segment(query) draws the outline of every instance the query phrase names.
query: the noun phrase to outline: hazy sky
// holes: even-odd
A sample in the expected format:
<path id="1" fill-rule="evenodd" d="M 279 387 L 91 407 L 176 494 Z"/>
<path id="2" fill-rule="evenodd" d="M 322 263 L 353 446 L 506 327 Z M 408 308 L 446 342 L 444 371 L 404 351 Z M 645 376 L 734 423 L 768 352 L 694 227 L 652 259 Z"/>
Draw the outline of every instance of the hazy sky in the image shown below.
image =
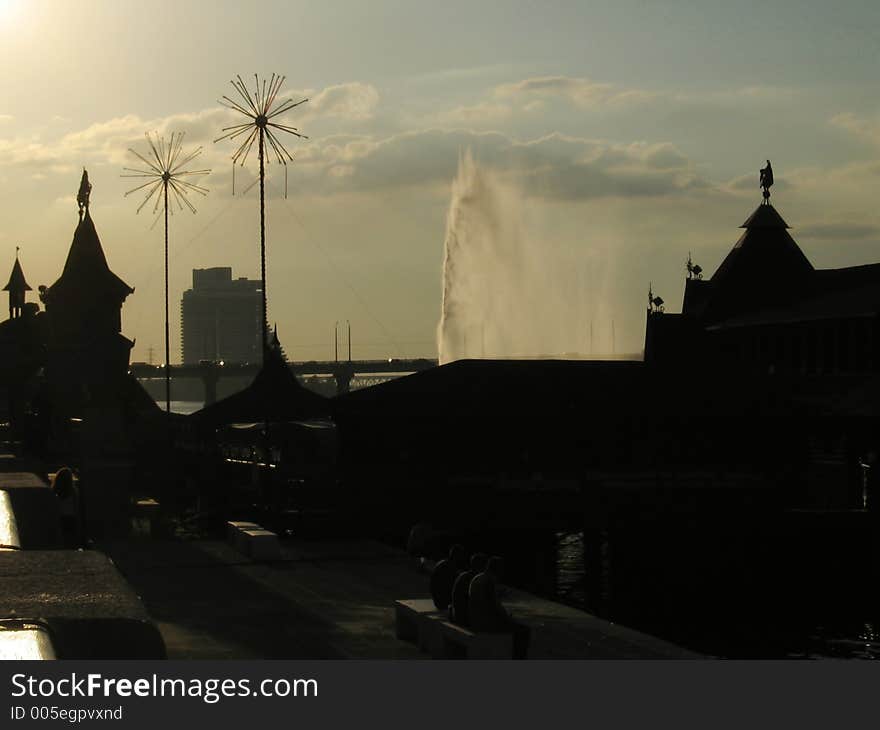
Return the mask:
<path id="1" fill-rule="evenodd" d="M 585 327 L 594 319 L 598 349 L 610 348 L 609 319 L 615 318 L 618 350 L 641 349 L 647 282 L 677 311 L 688 251 L 710 274 L 736 239 L 742 222 L 760 200 L 756 174 L 769 156 L 776 172 L 773 200 L 814 265 L 825 267 L 880 261 L 880 81 L 880 2 L 495 2 L 293 2 L 55 2 L 0 0 L 0 62 L 4 93 L 0 108 L 0 194 L 5 203 L 0 235 L 0 267 L 11 266 L 17 244 L 30 285 L 51 284 L 60 273 L 77 219 L 75 196 L 83 164 L 93 181 L 92 213 L 112 268 L 136 290 L 123 309 L 123 333 L 137 340 L 132 360 L 145 360 L 150 345 L 162 359 L 162 233 L 149 211 L 134 215 L 139 199 L 125 198 L 121 167 L 134 161 L 126 148 L 144 149 L 144 131 L 186 131 L 188 146 L 203 145 L 210 197 L 198 203 L 199 214 L 179 213 L 171 220 L 173 352 L 179 353 L 178 303 L 195 267 L 232 265 L 235 275 L 255 277 L 259 270 L 257 191 L 231 198 L 231 144 L 212 142 L 231 117 L 216 103 L 234 75 L 284 73 L 290 94 L 307 94 L 312 101 L 285 117 L 311 137 L 294 145 L 297 160 L 289 172 L 290 198 L 282 198 L 283 173 L 269 167 L 269 309 L 289 356 L 297 359 L 330 357 L 334 320 L 352 321 L 355 357 L 435 355 L 445 217 L 459 154 L 466 149 L 519 190 L 532 241 L 546 249 L 547 266 L 602 292 L 603 307 L 584 312 Z M 236 176 L 239 190 L 257 170 L 255 158 Z M 542 294 L 538 285 L 528 295 L 540 310 Z M 582 332 L 572 332 L 572 351 L 583 346 Z"/>

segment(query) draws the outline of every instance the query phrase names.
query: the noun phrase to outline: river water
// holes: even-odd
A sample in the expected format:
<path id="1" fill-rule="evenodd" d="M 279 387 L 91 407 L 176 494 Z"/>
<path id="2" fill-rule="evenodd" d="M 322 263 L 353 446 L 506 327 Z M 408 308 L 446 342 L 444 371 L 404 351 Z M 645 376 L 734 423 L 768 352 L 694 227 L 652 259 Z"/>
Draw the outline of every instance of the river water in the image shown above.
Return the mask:
<path id="1" fill-rule="evenodd" d="M 847 612 L 852 618 L 831 617 L 826 621 L 805 622 L 794 615 L 788 624 L 772 630 L 760 627 L 747 650 L 736 645 L 737 638 L 733 638 L 725 648 L 725 639 L 710 642 L 712 651 L 705 643 L 705 637 L 696 632 L 689 638 L 687 627 L 669 626 L 670 634 L 664 636 L 656 624 L 649 627 L 632 626 L 638 629 L 684 644 L 697 651 L 741 658 L 753 656 L 783 658 L 822 658 L 880 659 L 880 616 L 875 617 L 870 609 L 856 604 Z M 582 533 L 557 533 L 556 577 L 555 598 L 561 602 L 583 609 L 587 608 L 588 600 L 586 579 L 589 570 L 606 571 L 605 565 L 589 566 L 585 564 L 585 553 Z M 730 637 L 740 637 L 749 627 L 737 627 Z M 718 635 L 722 635 L 730 626 L 719 621 Z M 599 609 L 598 613 L 613 621 L 616 617 Z M 607 596 L 601 595 L 598 603 L 605 609 Z M 608 581 L 598 580 L 595 584 L 604 585 Z"/>
<path id="2" fill-rule="evenodd" d="M 171 400 L 171 412 L 184 415 L 189 415 L 202 408 L 204 404 L 202 401 L 193 401 Z M 158 404 L 164 411 L 165 402 L 158 402 Z"/>

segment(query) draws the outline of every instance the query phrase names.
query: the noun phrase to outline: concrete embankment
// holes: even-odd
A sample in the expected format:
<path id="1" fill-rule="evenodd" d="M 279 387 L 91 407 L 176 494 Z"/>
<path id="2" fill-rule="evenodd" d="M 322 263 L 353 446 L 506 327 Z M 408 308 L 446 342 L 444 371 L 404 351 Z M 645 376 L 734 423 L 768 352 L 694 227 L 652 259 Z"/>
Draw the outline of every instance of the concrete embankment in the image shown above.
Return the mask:
<path id="1" fill-rule="evenodd" d="M 0 657 L 80 659 L 164 659 L 165 651 L 161 637 L 137 596 L 106 556 L 97 550 L 70 549 L 65 540 L 61 500 L 40 475 L 30 471 L 0 472 Z M 0 461 L 3 466 L 22 466 L 7 454 Z"/>

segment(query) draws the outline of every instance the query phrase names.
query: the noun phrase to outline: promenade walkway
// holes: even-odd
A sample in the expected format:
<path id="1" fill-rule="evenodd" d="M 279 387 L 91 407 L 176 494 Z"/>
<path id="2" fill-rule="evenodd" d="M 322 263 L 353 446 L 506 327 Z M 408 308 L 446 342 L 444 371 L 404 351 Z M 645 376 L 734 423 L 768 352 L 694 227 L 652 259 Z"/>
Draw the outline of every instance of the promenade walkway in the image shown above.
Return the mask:
<path id="1" fill-rule="evenodd" d="M 222 541 L 195 541 L 134 539 L 103 546 L 144 602 L 163 635 L 170 658 L 328 658 L 405 659 L 426 658 L 415 647 L 394 637 L 393 600 L 428 597 L 428 577 L 414 569 L 408 554 L 372 541 L 282 541 L 282 560 L 264 563 L 252 562 Z M 693 654 L 661 640 L 609 623 L 581 611 L 508 588 L 503 600 L 514 616 L 530 625 L 532 634 L 529 656 L 534 659 L 635 658 L 696 658 Z"/>

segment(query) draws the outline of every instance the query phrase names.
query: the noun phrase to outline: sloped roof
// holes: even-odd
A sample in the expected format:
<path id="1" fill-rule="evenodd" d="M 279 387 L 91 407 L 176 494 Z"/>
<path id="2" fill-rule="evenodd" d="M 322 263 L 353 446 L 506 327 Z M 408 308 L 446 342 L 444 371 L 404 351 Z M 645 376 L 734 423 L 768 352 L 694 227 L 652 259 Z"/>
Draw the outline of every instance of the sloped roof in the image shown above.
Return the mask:
<path id="1" fill-rule="evenodd" d="M 197 421 L 214 425 L 247 422 L 258 422 L 267 419 L 271 421 L 293 421 L 328 415 L 330 410 L 327 399 L 301 385 L 284 360 L 279 348 L 271 347 L 266 349 L 264 364 L 250 385 L 241 391 L 205 407 L 189 416 Z"/>
<path id="2" fill-rule="evenodd" d="M 712 325 L 706 329 L 714 330 L 761 325 L 778 324 L 791 324 L 802 322 L 824 320 L 874 318 L 880 313 L 880 291 L 873 287 L 861 287 L 856 289 L 838 290 L 799 300 L 784 306 L 758 310 L 734 316 Z"/>
<path id="3" fill-rule="evenodd" d="M 759 205 L 756 209 L 740 227 L 745 229 L 754 228 L 783 228 L 788 229 L 790 227 L 776 210 L 770 203 Z"/>
<path id="4" fill-rule="evenodd" d="M 49 289 L 47 295 L 49 301 L 80 295 L 96 298 L 109 298 L 119 304 L 135 290 L 110 270 L 96 230 L 87 208 L 75 231 L 72 243 L 61 276 Z"/>
<path id="5" fill-rule="evenodd" d="M 809 279 L 805 279 L 797 297 L 778 305 L 736 314 L 709 327 L 709 330 L 768 324 L 789 324 L 799 322 L 834 319 L 848 319 L 877 316 L 880 311 L 880 263 L 845 268 L 813 271 Z"/>
<path id="6" fill-rule="evenodd" d="M 811 276 L 814 268 L 788 232 L 788 225 L 771 204 L 760 204 L 742 226 L 745 231 L 711 278 L 711 298 L 706 304 L 705 316 L 708 321 L 722 319 L 735 312 L 759 308 L 785 301 L 800 290 L 803 281 Z"/>
<path id="7" fill-rule="evenodd" d="M 855 287 L 872 286 L 880 290 L 880 263 L 876 263 L 833 269 L 819 269 L 814 272 L 816 290 L 827 291 L 842 289 L 850 289 Z"/>
<path id="8" fill-rule="evenodd" d="M 419 398 L 433 399 L 442 404 L 443 409 L 454 411 L 457 407 L 472 408 L 475 402 L 503 401 L 505 407 L 520 408 L 523 401 L 529 399 L 543 400 L 557 407 L 559 403 L 567 403 L 572 392 L 585 387 L 597 397 L 615 397 L 617 382 L 629 383 L 633 373 L 643 370 L 643 361 L 529 360 L 495 360 L 482 359 L 456 361 L 339 395 L 333 401 L 337 412 L 378 402 L 397 400 L 414 408 L 421 408 Z"/>
<path id="9" fill-rule="evenodd" d="M 729 253 L 711 279 L 717 286 L 723 286 L 725 282 L 749 277 L 760 271 L 768 271 L 778 275 L 794 274 L 812 271 L 812 266 L 797 244 L 787 231 L 788 225 L 771 204 L 761 204 L 740 227 L 746 230 Z"/>
<path id="10" fill-rule="evenodd" d="M 23 292 L 32 290 L 26 281 L 17 255 L 10 276 L 9 281 L 3 290 L 6 291 L 14 291 Z"/>

